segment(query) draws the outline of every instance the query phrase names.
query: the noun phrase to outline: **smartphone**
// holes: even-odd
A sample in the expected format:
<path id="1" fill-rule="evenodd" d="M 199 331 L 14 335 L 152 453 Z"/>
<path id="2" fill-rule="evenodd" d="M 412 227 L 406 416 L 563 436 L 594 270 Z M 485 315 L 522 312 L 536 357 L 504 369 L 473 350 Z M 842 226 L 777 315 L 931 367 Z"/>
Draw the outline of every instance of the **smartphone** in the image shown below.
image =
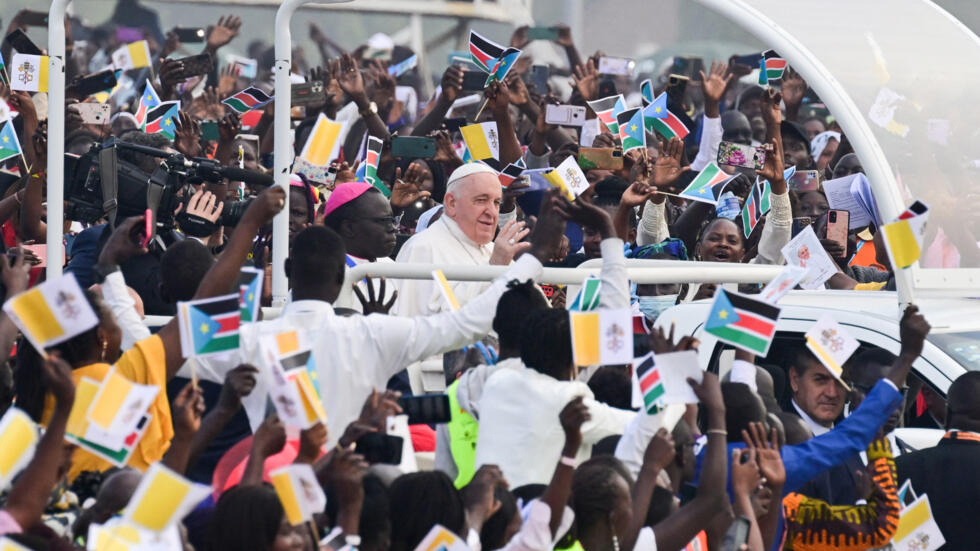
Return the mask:
<path id="1" fill-rule="evenodd" d="M 584 126 L 586 118 L 586 108 L 582 106 L 570 105 L 560 105 L 548 104 L 546 107 L 546 123 L 563 126 Z"/>
<path id="2" fill-rule="evenodd" d="M 401 459 L 403 446 L 403 438 L 396 436 L 376 432 L 364 434 L 357 440 L 355 448 L 356 453 L 364 456 L 365 460 L 370 464 L 383 463 L 397 465 L 401 463 Z"/>
<path id="3" fill-rule="evenodd" d="M 48 13 L 39 11 L 25 10 L 21 13 L 20 20 L 25 26 L 43 27 L 47 27 L 48 23 Z"/>
<path id="4" fill-rule="evenodd" d="M 526 84 L 530 92 L 543 95 L 548 93 L 548 86 L 547 84 L 550 77 L 550 68 L 546 65 L 532 65 L 527 80 Z"/>
<path id="5" fill-rule="evenodd" d="M 426 159 L 435 157 L 436 147 L 435 139 L 430 137 L 404 136 L 395 136 L 391 138 L 392 152 L 392 156 L 396 158 L 419 158 Z"/>
<path id="6" fill-rule="evenodd" d="M 529 40 L 545 40 L 554 41 L 558 39 L 559 32 L 556 27 L 543 27 L 537 26 L 528 28 L 526 35 Z"/>
<path id="7" fill-rule="evenodd" d="M 615 148 L 603 148 L 579 147 L 578 163 L 583 170 L 599 169 L 602 170 L 620 170 L 624 168 L 623 155 L 623 150 Z"/>
<path id="8" fill-rule="evenodd" d="M 725 141 L 720 141 L 717 159 L 718 165 L 724 165 L 742 167 L 757 170 L 763 168 L 765 164 L 766 152 L 765 150 L 746 145 Z"/>
<path id="9" fill-rule="evenodd" d="M 737 56 L 733 56 L 731 62 L 734 64 L 739 64 L 748 66 L 752 68 L 758 67 L 762 58 L 762 54 L 760 51 L 759 53 Z"/>
<path id="10" fill-rule="evenodd" d="M 738 516 L 729 528 L 726 533 L 720 548 L 721 551 L 738 551 L 747 543 L 751 526 L 751 521 L 747 518 L 743 516 Z"/>
<path id="11" fill-rule="evenodd" d="M 451 416 L 448 394 L 427 394 L 429 395 L 405 396 L 399 399 L 399 404 L 408 416 L 408 424 L 434 424 L 449 423 Z"/>
<path id="12" fill-rule="evenodd" d="M 819 189 L 820 181 L 820 173 L 816 170 L 797 170 L 790 179 L 788 183 L 790 188 L 797 192 L 814 191 Z"/>
<path id="13" fill-rule="evenodd" d="M 75 104 L 75 108 L 79 113 L 83 123 L 95 125 L 105 125 L 109 124 L 111 113 L 111 105 L 107 103 L 106 104 L 94 103 L 81 103 Z"/>
<path id="14" fill-rule="evenodd" d="M 210 54 L 206 53 L 185 57 L 178 60 L 183 63 L 183 69 L 179 71 L 175 71 L 174 79 L 181 80 L 185 80 L 193 77 L 205 75 L 211 72 L 214 67 Z"/>
<path id="15" fill-rule="evenodd" d="M 792 228 L 791 233 L 794 238 L 797 235 L 807 227 L 812 224 L 812 218 L 808 217 L 797 217 L 792 219 Z"/>
<path id="16" fill-rule="evenodd" d="M 603 56 L 599 58 L 598 70 L 599 74 L 614 75 L 631 76 L 635 67 L 635 61 L 628 58 Z"/>
<path id="17" fill-rule="evenodd" d="M 172 30 L 177 36 L 180 42 L 185 43 L 197 43 L 204 42 L 205 38 L 205 30 L 202 28 L 190 28 L 176 27 Z"/>
<path id="18" fill-rule="evenodd" d="M 826 239 L 834 242 L 840 245 L 845 255 L 847 248 L 847 239 L 849 228 L 849 211 L 845 210 L 831 210 L 827 212 L 826 233 Z"/>
<path id="19" fill-rule="evenodd" d="M 693 80 L 700 80 L 700 72 L 704 70 L 704 62 L 702 58 L 698 56 L 675 56 L 673 63 L 671 73 L 685 76 Z"/>
<path id="20" fill-rule="evenodd" d="M 444 119 L 443 124 L 447 131 L 451 132 L 450 133 L 458 131 L 460 127 L 469 124 L 465 117 L 455 117 L 453 118 L 448 118 Z"/>
<path id="21" fill-rule="evenodd" d="M 685 97 L 686 87 L 690 79 L 684 75 L 672 74 L 669 75 L 666 89 L 668 100 L 668 109 L 672 105 L 680 107 L 679 106 L 683 105 L 684 95 Z"/>
<path id="22" fill-rule="evenodd" d="M 31 251 L 34 255 L 40 259 L 40 263 L 34 267 L 47 267 L 47 248 L 45 244 L 41 244 L 39 245 L 22 245 L 22 248 L 26 251 Z"/>
<path id="23" fill-rule="evenodd" d="M 144 214 L 145 219 L 142 237 L 140 243 L 140 247 L 147 248 L 155 234 L 155 227 L 154 210 L 147 208 Z"/>
<path id="24" fill-rule="evenodd" d="M 220 137 L 218 125 L 217 121 L 203 121 L 200 123 L 202 138 L 207 141 L 218 141 Z"/>
<path id="25" fill-rule="evenodd" d="M 324 84 L 321 80 L 294 84 L 291 87 L 291 106 L 306 106 L 316 104 L 323 104 L 326 100 L 326 96 Z"/>
<path id="26" fill-rule="evenodd" d="M 6 40 L 18 53 L 33 55 L 42 55 L 43 53 L 41 49 L 26 35 L 23 30 L 18 28 L 7 35 Z"/>
<path id="27" fill-rule="evenodd" d="M 463 73 L 463 80 L 462 89 L 465 91 L 480 91 L 484 90 L 487 78 L 487 74 L 481 71 L 477 71 L 465 70 Z"/>
<path id="28" fill-rule="evenodd" d="M 96 93 L 113 89 L 117 84 L 117 79 L 114 70 L 105 70 L 100 72 L 84 76 L 67 88 L 68 92 L 77 97 L 84 98 Z"/>
<path id="29" fill-rule="evenodd" d="M 615 83 L 612 79 L 608 78 L 600 79 L 599 86 L 599 97 L 604 98 L 618 94 Z"/>

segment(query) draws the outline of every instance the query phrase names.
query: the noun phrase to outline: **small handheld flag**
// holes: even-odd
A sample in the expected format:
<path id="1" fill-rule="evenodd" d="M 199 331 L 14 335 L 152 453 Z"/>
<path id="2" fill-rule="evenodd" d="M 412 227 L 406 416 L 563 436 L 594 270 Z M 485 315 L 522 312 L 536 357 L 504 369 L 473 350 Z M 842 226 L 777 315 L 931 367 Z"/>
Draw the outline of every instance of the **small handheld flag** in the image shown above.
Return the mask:
<path id="1" fill-rule="evenodd" d="M 757 179 L 741 211 L 742 224 L 744 237 L 748 239 L 752 232 L 771 206 L 771 187 L 768 180 L 761 182 Z"/>
<path id="2" fill-rule="evenodd" d="M 147 79 L 145 85 L 142 95 L 140 99 L 137 111 L 135 115 L 138 127 L 144 128 L 148 111 L 156 106 L 160 105 L 161 101 L 159 96 L 153 87 L 149 79 Z"/>
<path id="3" fill-rule="evenodd" d="M 650 101 L 643 109 L 644 122 L 648 131 L 652 132 L 655 130 L 652 119 L 666 119 L 669 115 L 666 92 L 664 92 Z"/>
<path id="4" fill-rule="evenodd" d="M 293 525 L 299 525 L 312 520 L 315 513 L 322 513 L 327 503 L 326 497 L 318 482 L 311 465 L 298 463 L 280 468 L 269 473 L 270 479 L 283 507 L 287 520 Z"/>
<path id="5" fill-rule="evenodd" d="M 486 86 L 495 81 L 499 82 L 503 81 L 509 71 L 523 52 L 515 48 L 507 48 L 495 61 L 490 71 L 487 79 L 484 86 Z"/>
<path id="6" fill-rule="evenodd" d="M 768 83 L 768 75 L 766 67 L 766 61 L 764 57 L 759 59 L 759 71 L 758 84 L 761 86 L 766 86 Z"/>
<path id="7" fill-rule="evenodd" d="M 449 530 L 442 525 L 436 524 L 419 544 L 414 551 L 469 551 L 466 541 Z"/>
<path id="8" fill-rule="evenodd" d="M 98 325 L 98 318 L 77 282 L 74 275 L 69 273 L 63 276 L 49 280 L 9 299 L 3 306 L 4 311 L 38 351 L 65 341 Z"/>
<path id="9" fill-rule="evenodd" d="M 418 55 L 413 54 L 402 61 L 388 67 L 388 74 L 396 79 L 406 73 L 416 66 L 418 61 Z"/>
<path id="10" fill-rule="evenodd" d="M 646 134 L 643 121 L 643 114 L 641 108 L 634 108 L 622 112 L 617 115 L 617 121 L 624 154 L 630 150 L 646 148 Z"/>
<path id="11" fill-rule="evenodd" d="M 655 117 L 645 117 L 644 121 L 648 128 L 651 132 L 655 131 L 661 135 L 666 139 L 674 138 L 683 139 L 691 132 L 680 118 L 665 108 L 666 112 L 666 116 L 661 118 Z M 655 111 L 658 106 L 658 102 L 656 101 L 645 109 L 649 111 Z"/>
<path id="12" fill-rule="evenodd" d="M 633 350 L 632 313 L 627 307 L 623 309 L 600 309 L 589 312 L 569 311 L 574 361 L 577 366 L 624 364 L 631 363 Z"/>
<path id="13" fill-rule="evenodd" d="M 367 141 L 365 159 L 362 165 L 364 169 L 363 177 L 365 182 L 372 184 L 375 187 L 386 197 L 390 197 L 391 192 L 382 180 L 378 175 L 378 168 L 380 161 L 380 157 L 384 143 L 382 139 L 374 136 L 369 136 Z"/>
<path id="14" fill-rule="evenodd" d="M 264 274 L 264 270 L 252 267 L 243 267 L 240 272 L 238 281 L 239 295 L 239 300 L 241 311 L 241 322 L 253 322 L 258 321 L 261 305 Z"/>
<path id="15" fill-rule="evenodd" d="M 484 37 L 475 31 L 471 30 L 469 38 L 469 51 L 471 60 L 485 72 L 490 73 L 496 60 L 500 58 L 505 52 L 504 47 Z"/>
<path id="16" fill-rule="evenodd" d="M 651 79 L 646 79 L 641 82 L 640 89 L 641 96 L 643 107 L 645 107 L 653 103 L 654 99 L 653 92 L 653 87 Z"/>
<path id="17" fill-rule="evenodd" d="M 186 516 L 198 503 L 209 495 L 210 487 L 192 482 L 166 467 L 161 463 L 153 463 L 144 475 L 123 513 L 123 518 L 142 528 L 155 532 L 161 532 Z"/>
<path id="18" fill-rule="evenodd" d="M 796 266 L 786 265 L 778 275 L 764 287 L 757 297 L 763 301 L 774 305 L 800 282 L 806 274 L 806 269 Z"/>
<path id="19" fill-rule="evenodd" d="M 560 189 L 569 200 L 573 200 L 589 188 L 589 184 L 584 173 L 578 164 L 575 156 L 569 156 L 554 170 L 544 173 L 545 180 L 554 187 Z"/>
<path id="20" fill-rule="evenodd" d="M 680 192 L 679 196 L 697 201 L 715 204 L 727 185 L 731 181 L 732 177 L 723 171 L 716 163 L 712 161 L 698 175 L 684 190 Z"/>
<path id="21" fill-rule="evenodd" d="M 654 358 L 664 390 L 664 394 L 661 400 L 661 404 L 684 404 L 697 403 L 700 401 L 687 381 L 689 378 L 699 383 L 703 381 L 703 372 L 700 367 L 697 352 L 693 350 L 656 354 Z"/>
<path id="22" fill-rule="evenodd" d="M 0 490 L 5 489 L 10 482 L 32 459 L 38 438 L 37 427 L 30 417 L 19 408 L 10 407 L 0 421 Z"/>
<path id="23" fill-rule="evenodd" d="M 830 372 L 839 381 L 847 388 L 850 388 L 842 380 L 843 365 L 847 360 L 859 347 L 859 342 L 844 330 L 836 320 L 825 314 L 817 322 L 805 335 L 807 347 Z"/>
<path id="24" fill-rule="evenodd" d="M 763 53 L 763 57 L 764 67 L 767 80 L 778 80 L 782 78 L 788 65 L 787 61 L 779 56 L 772 50 L 768 50 Z"/>
<path id="25" fill-rule="evenodd" d="M 348 121 L 336 122 L 329 119 L 321 112 L 313 129 L 310 133 L 299 156 L 316 166 L 327 166 L 331 160 L 336 159 L 340 148 L 346 136 L 349 126 Z"/>
<path id="26" fill-rule="evenodd" d="M 943 547 L 946 541 L 933 515 L 930 502 L 927 494 L 922 494 L 909 505 L 902 508 L 899 514 L 898 525 L 892 540 L 892 544 L 896 550 L 909 551 L 935 551 Z"/>
<path id="27" fill-rule="evenodd" d="M 185 357 L 203 356 L 239 349 L 239 329 L 241 321 L 241 308 L 238 293 L 217 297 L 177 303 L 180 328 L 182 352 Z"/>
<path id="28" fill-rule="evenodd" d="M 432 272 L 432 276 L 446 301 L 449 304 L 451 311 L 459 310 L 460 306 L 458 300 L 442 270 L 438 269 Z"/>
<path id="29" fill-rule="evenodd" d="M 88 413 L 102 386 L 99 382 L 87 377 L 82 377 L 77 384 L 75 398 L 66 428 L 66 440 L 107 461 L 118 467 L 126 466 L 130 457 L 142 438 L 150 420 L 150 414 L 143 414 L 132 431 L 128 433 L 111 433 L 101 429 L 88 420 Z"/>
<path id="30" fill-rule="evenodd" d="M 8 119 L 0 130 L 0 162 L 2 162 L 22 154 L 22 149 L 12 120 Z"/>
<path id="31" fill-rule="evenodd" d="M 481 160 L 493 158 L 499 160 L 499 153 L 500 143 L 497 124 L 494 120 L 489 122 L 479 123 L 460 127 L 460 131 L 467 148 L 474 160 Z"/>
<path id="32" fill-rule="evenodd" d="M 171 140 L 175 138 L 176 122 L 178 118 L 181 105 L 180 101 L 169 101 L 161 103 L 147 112 L 144 128 L 145 133 L 160 133 L 165 135 Z"/>
<path id="33" fill-rule="evenodd" d="M 882 232 L 891 264 L 894 269 L 901 269 L 908 268 L 918 260 L 921 255 L 925 229 L 928 218 L 929 208 L 920 201 L 916 201 L 894 221 L 881 227 Z"/>
<path id="34" fill-rule="evenodd" d="M 526 164 L 522 158 L 515 163 L 510 163 L 499 172 L 498 177 L 502 187 L 507 188 L 516 180 L 520 178 L 526 168 Z"/>
<path id="35" fill-rule="evenodd" d="M 254 86 L 250 86 L 221 101 L 237 113 L 242 114 L 254 109 L 259 109 L 274 101 L 274 97 L 268 95 L 262 90 Z"/>
<path id="36" fill-rule="evenodd" d="M 33 55 L 17 53 L 13 55 L 10 79 L 10 90 L 19 90 L 31 92 L 48 92 L 48 82 L 49 60 L 48 56 Z"/>
<path id="37" fill-rule="evenodd" d="M 626 109 L 626 104 L 623 95 L 619 95 L 611 96 L 597 100 L 586 102 L 589 106 L 606 127 L 614 134 L 619 134 L 619 126 L 617 120 L 618 114 Z"/>
<path id="38" fill-rule="evenodd" d="M 135 42 L 126 44 L 114 51 L 111 55 L 113 65 L 118 69 L 126 70 L 151 66 L 151 57 L 148 42 L 145 40 Z"/>
<path id="39" fill-rule="evenodd" d="M 649 414 L 655 414 L 659 412 L 660 402 L 665 392 L 665 390 L 658 371 L 655 365 L 653 353 L 651 352 L 640 358 L 635 359 L 633 363 L 634 376 L 638 379 L 638 383 L 643 405 L 644 411 Z"/>
<path id="40" fill-rule="evenodd" d="M 590 274 L 583 282 L 568 310 L 573 311 L 591 311 L 597 309 L 600 299 L 601 279 Z"/>
<path id="41" fill-rule="evenodd" d="M 770 304 L 736 293 L 719 288 L 704 329 L 722 341 L 759 356 L 766 356 L 775 334 L 775 328 L 779 317 L 780 309 Z"/>
<path id="42" fill-rule="evenodd" d="M 126 435 L 132 432 L 155 399 L 160 390 L 159 386 L 138 384 L 131 381 L 121 373 L 117 368 L 113 368 L 103 381 L 91 404 L 87 413 L 87 420 L 97 427 L 111 434 Z"/>

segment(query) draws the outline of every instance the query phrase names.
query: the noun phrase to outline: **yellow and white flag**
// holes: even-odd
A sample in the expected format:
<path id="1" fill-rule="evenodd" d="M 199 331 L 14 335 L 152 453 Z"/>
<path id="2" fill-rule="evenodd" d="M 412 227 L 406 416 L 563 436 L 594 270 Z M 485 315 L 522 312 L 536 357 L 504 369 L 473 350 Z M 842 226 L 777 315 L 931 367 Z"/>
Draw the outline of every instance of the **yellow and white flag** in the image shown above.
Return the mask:
<path id="1" fill-rule="evenodd" d="M 111 56 L 112 62 L 116 69 L 126 70 L 151 66 L 151 56 L 147 40 L 142 40 L 124 45 L 113 52 Z"/>
<path id="2" fill-rule="evenodd" d="M 124 437 L 132 432 L 155 399 L 160 389 L 157 385 L 145 385 L 134 383 L 124 376 L 117 368 L 113 368 L 104 379 L 97 394 L 94 398 L 87 413 L 87 420 L 104 431 Z"/>
<path id="3" fill-rule="evenodd" d="M 300 155 L 305 160 L 317 166 L 328 166 L 330 161 L 338 157 L 340 147 L 343 143 L 349 128 L 348 121 L 337 122 L 328 118 L 321 112 L 317 121 L 309 135 Z"/>
<path id="4" fill-rule="evenodd" d="M 455 311 L 460 309 L 460 305 L 457 298 L 454 293 L 453 290 L 441 269 L 437 269 L 432 272 L 433 278 L 446 301 L 449 305 L 451 310 Z"/>
<path id="5" fill-rule="evenodd" d="M 901 510 L 897 529 L 892 541 L 893 548 L 897 551 L 933 551 L 942 547 L 945 543 L 944 537 L 933 516 L 927 494 L 922 494 L 913 502 Z"/>
<path id="6" fill-rule="evenodd" d="M 585 312 L 569 311 L 574 363 L 577 366 L 629 364 L 633 359 L 632 312 L 626 307 L 625 309 L 599 309 Z"/>
<path id="7" fill-rule="evenodd" d="M 543 176 L 553 187 L 560 189 L 565 196 L 570 200 L 574 200 L 590 186 L 585 175 L 578 163 L 574 155 L 568 157 L 553 170 L 545 173 Z"/>
<path id="8" fill-rule="evenodd" d="M 499 160 L 500 140 L 496 121 L 474 124 L 460 127 L 460 131 L 467 148 L 474 160 L 482 160 L 491 158 Z"/>
<path id="9" fill-rule="evenodd" d="M 32 92 L 48 92 L 48 83 L 49 61 L 48 56 L 43 56 L 17 53 L 13 55 L 10 70 L 10 89 Z"/>
<path id="10" fill-rule="evenodd" d="M 320 397 L 315 388 L 309 372 L 305 367 L 299 367 L 291 370 L 286 373 L 287 378 L 291 380 L 296 386 L 302 403 L 307 426 L 311 426 L 319 422 L 326 424 L 327 420 L 327 415 L 321 401 Z"/>
<path id="11" fill-rule="evenodd" d="M 123 514 L 125 520 L 152 532 L 160 532 L 182 519 L 202 500 L 206 498 L 210 492 L 210 487 L 190 481 L 159 463 L 155 463 L 147 470 Z"/>
<path id="12" fill-rule="evenodd" d="M 828 315 L 824 315 L 817 322 L 805 335 L 807 347 L 830 372 L 839 381 L 843 384 L 842 375 L 843 366 L 847 359 L 859 348 L 859 342 L 844 330 L 837 321 Z"/>
<path id="13" fill-rule="evenodd" d="M 70 273 L 45 282 L 11 298 L 4 303 L 3 310 L 31 342 L 38 351 L 65 341 L 96 326 L 98 322 L 98 318 L 77 282 L 74 275 Z"/>
<path id="14" fill-rule="evenodd" d="M 599 310 L 585 312 L 569 311 L 574 363 L 578 366 L 599 365 L 600 352 L 599 335 Z"/>
<path id="15" fill-rule="evenodd" d="M 6 537 L 0 537 L 0 551 L 31 551 L 31 549 L 20 544 Z"/>
<path id="16" fill-rule="evenodd" d="M 314 513 L 323 512 L 327 502 L 326 497 L 318 482 L 311 466 L 307 464 L 293 464 L 270 472 L 270 478 L 284 509 L 287 519 L 292 525 L 299 525 L 312 519 Z"/>
<path id="17" fill-rule="evenodd" d="M 429 532 L 426 536 L 415 549 L 415 551 L 469 551 L 466 541 L 438 523 Z"/>
<path id="18" fill-rule="evenodd" d="M 0 490 L 5 489 L 10 481 L 29 463 L 33 456 L 38 437 L 38 432 L 35 424 L 26 413 L 15 407 L 10 407 L 0 421 Z"/>
<path id="19" fill-rule="evenodd" d="M 916 201 L 894 221 L 881 227 L 892 268 L 896 270 L 909 267 L 918 260 L 921 254 L 926 223 L 928 219 L 928 207 L 920 201 Z"/>

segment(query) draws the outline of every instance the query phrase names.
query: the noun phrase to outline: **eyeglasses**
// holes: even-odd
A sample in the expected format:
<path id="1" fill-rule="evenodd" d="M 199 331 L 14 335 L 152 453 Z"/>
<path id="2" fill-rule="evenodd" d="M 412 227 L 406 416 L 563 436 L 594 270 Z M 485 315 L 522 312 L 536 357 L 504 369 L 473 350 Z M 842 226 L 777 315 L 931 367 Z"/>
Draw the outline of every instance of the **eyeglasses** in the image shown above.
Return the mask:
<path id="1" fill-rule="evenodd" d="M 390 226 L 397 227 L 401 219 L 401 215 L 396 217 L 392 216 L 382 217 L 374 217 L 365 218 L 363 219 L 386 227 Z"/>

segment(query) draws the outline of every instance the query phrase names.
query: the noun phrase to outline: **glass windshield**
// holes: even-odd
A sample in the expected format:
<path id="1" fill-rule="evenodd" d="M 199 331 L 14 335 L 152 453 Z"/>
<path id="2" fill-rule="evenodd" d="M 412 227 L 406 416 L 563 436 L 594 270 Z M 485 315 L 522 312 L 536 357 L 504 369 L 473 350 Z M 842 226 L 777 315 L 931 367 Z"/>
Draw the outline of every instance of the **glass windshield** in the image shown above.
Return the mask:
<path id="1" fill-rule="evenodd" d="M 980 331 L 969 331 L 971 332 L 930 334 L 928 340 L 941 349 L 967 370 L 980 370 Z"/>
<path id="2" fill-rule="evenodd" d="M 818 59 L 846 91 L 861 112 L 888 161 L 897 184 L 896 192 L 905 206 L 918 198 L 931 208 L 921 264 L 925 268 L 980 267 L 980 186 L 980 114 L 975 99 L 980 87 L 980 38 L 932 4 L 921 0 L 894 0 L 886 4 L 873 0 L 829 0 L 816 5 L 780 0 L 747 0 L 751 4 L 783 27 Z M 834 32 L 818 32 L 821 20 L 834 27 Z"/>

